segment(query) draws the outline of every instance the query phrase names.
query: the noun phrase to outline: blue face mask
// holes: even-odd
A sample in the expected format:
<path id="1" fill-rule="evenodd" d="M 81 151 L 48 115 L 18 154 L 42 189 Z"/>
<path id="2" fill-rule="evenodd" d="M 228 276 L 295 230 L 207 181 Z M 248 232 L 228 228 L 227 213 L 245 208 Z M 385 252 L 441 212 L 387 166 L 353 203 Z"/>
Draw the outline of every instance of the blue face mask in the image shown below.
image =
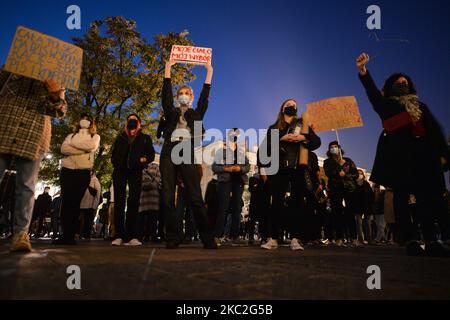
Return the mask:
<path id="1" fill-rule="evenodd" d="M 187 95 L 183 94 L 178 97 L 178 101 L 180 104 L 185 106 L 190 104 L 191 99 L 189 95 Z"/>

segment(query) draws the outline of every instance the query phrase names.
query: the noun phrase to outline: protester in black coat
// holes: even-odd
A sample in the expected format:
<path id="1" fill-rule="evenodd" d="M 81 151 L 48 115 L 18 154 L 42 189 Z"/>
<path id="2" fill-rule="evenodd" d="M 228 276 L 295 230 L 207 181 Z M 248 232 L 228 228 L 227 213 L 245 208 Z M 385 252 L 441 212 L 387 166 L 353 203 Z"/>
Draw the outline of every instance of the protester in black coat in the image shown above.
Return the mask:
<path id="1" fill-rule="evenodd" d="M 145 134 L 141 130 L 141 120 L 136 114 L 130 114 L 127 119 L 127 124 L 125 130 L 116 139 L 113 147 L 111 160 L 114 167 L 113 175 L 114 195 L 114 208 L 115 240 L 111 243 L 114 245 L 122 245 L 124 241 L 129 241 L 128 245 L 143 245 L 138 240 L 137 225 L 136 227 L 141 190 L 143 169 L 154 160 L 155 154 L 151 137 Z M 127 206 L 126 225 L 125 222 L 125 211 L 126 191 L 127 183 L 129 187 Z"/>
<path id="2" fill-rule="evenodd" d="M 381 134 L 377 149 L 376 157 L 372 172 L 371 181 L 394 189 L 394 206 L 398 228 L 397 239 L 401 242 L 417 240 L 417 233 L 411 220 L 408 203 L 411 193 L 415 196 L 419 205 L 418 218 L 422 227 L 423 236 L 427 242 L 436 240 L 434 222 L 440 219 L 445 213 L 443 197 L 445 191 L 444 168 L 448 166 L 449 159 L 447 145 L 440 126 L 426 105 L 420 101 L 411 78 L 403 74 L 394 74 L 387 79 L 382 91 L 379 91 L 366 67 L 370 57 L 366 54 L 362 54 L 358 58 L 356 63 L 359 70 L 359 77 L 365 89 L 375 111 L 382 121 L 384 130 Z M 448 226 L 440 226 L 444 229 L 443 236 L 448 238 L 449 234 Z"/>
<path id="3" fill-rule="evenodd" d="M 176 99 L 174 99 L 171 76 L 171 68 L 176 62 L 171 60 L 166 63 L 165 74 L 162 91 L 162 104 L 165 120 L 163 131 L 164 142 L 161 153 L 160 165 L 162 184 L 162 203 L 166 218 L 166 249 L 177 249 L 184 238 L 182 227 L 182 217 L 177 214 L 175 207 L 176 180 L 179 173 L 187 192 L 188 199 L 192 206 L 196 223 L 205 249 L 218 249 L 209 226 L 207 214 L 200 186 L 200 176 L 194 158 L 194 147 L 200 146 L 204 127 L 200 124 L 200 130 L 196 130 L 196 125 L 203 120 L 209 104 L 209 96 L 213 71 L 211 64 L 206 64 L 207 74 L 196 108 L 192 108 L 194 97 L 193 89 L 187 86 L 182 86 L 177 90 Z M 184 149 L 176 154 L 182 159 L 173 159 L 172 150 Z M 186 149 L 190 150 L 191 157 L 184 153 Z"/>
<path id="4" fill-rule="evenodd" d="M 279 169 L 277 173 L 269 176 L 269 180 L 272 197 L 272 204 L 269 217 L 269 237 L 267 242 L 260 247 L 270 250 L 277 248 L 277 239 L 281 236 L 280 227 L 282 223 L 280 213 L 283 209 L 283 205 L 285 201 L 286 193 L 290 187 L 291 196 L 290 199 L 290 207 L 288 211 L 289 222 L 288 226 L 292 238 L 290 246 L 292 250 L 304 250 L 299 240 L 301 236 L 302 212 L 307 211 L 307 204 L 304 199 L 307 192 L 306 172 L 309 170 L 299 164 L 301 146 L 305 147 L 309 154 L 308 160 L 311 157 L 310 152 L 320 147 L 321 141 L 312 128 L 308 126 L 308 134 L 301 134 L 303 123 L 303 119 L 297 117 L 297 102 L 293 99 L 288 99 L 281 104 L 276 123 L 269 127 L 266 138 L 258 151 L 258 165 L 261 169 L 262 180 L 266 180 L 266 170 L 271 164 L 261 164 L 262 150 L 266 148 L 270 156 L 278 154 L 279 158 Z M 271 146 L 272 134 L 272 130 L 278 130 L 279 134 L 279 147 Z"/>
<path id="5" fill-rule="evenodd" d="M 328 158 L 324 162 L 324 169 L 325 173 L 328 178 L 328 185 L 329 195 L 332 212 L 333 225 L 336 232 L 335 239 L 338 246 L 342 245 L 344 239 L 349 238 L 352 240 L 356 240 L 355 209 L 355 199 L 356 181 L 358 177 L 357 167 L 351 159 L 347 157 L 343 157 L 345 153 L 337 141 L 334 141 L 329 144 L 329 149 L 327 153 Z M 345 199 L 345 211 L 342 203 Z"/>
<path id="6" fill-rule="evenodd" d="M 40 195 L 38 197 L 35 202 L 33 212 L 33 219 L 32 223 L 37 220 L 38 222 L 37 228 L 36 228 L 34 236 L 38 238 L 42 236 L 41 232 L 43 227 L 45 217 L 50 213 L 52 202 L 52 197 L 49 195 L 50 187 L 45 187 L 44 192 Z"/>

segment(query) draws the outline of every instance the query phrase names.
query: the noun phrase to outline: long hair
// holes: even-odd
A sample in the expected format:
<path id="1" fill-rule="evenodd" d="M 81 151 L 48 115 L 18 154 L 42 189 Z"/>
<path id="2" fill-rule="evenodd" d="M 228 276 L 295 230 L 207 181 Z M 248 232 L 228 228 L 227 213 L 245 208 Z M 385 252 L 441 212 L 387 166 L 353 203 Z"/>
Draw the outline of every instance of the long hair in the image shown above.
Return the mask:
<path id="1" fill-rule="evenodd" d="M 414 83 L 411 78 L 411 77 L 405 74 L 401 73 L 395 73 L 387 78 L 382 89 L 386 97 L 390 97 L 393 96 L 392 92 L 392 88 L 394 84 L 399 78 L 404 77 L 408 82 L 409 90 L 409 94 L 411 94 L 416 95 L 417 93 Z"/>
<path id="2" fill-rule="evenodd" d="M 298 109 L 298 104 L 296 100 L 294 99 L 287 99 L 282 103 L 278 114 L 277 119 L 274 125 L 276 129 L 283 130 L 286 128 L 287 124 L 284 118 L 283 108 L 285 104 L 289 101 L 294 101 L 296 104 Z M 294 117 L 294 123 L 296 123 L 298 119 L 297 115 L 295 116 Z"/>
<path id="3" fill-rule="evenodd" d="M 90 125 L 88 129 L 92 138 L 97 132 L 97 127 L 95 122 L 91 116 L 90 114 L 85 113 L 80 115 L 80 120 L 83 118 L 87 117 L 90 122 Z M 81 129 L 80 125 L 78 123 L 72 136 L 76 135 Z"/>

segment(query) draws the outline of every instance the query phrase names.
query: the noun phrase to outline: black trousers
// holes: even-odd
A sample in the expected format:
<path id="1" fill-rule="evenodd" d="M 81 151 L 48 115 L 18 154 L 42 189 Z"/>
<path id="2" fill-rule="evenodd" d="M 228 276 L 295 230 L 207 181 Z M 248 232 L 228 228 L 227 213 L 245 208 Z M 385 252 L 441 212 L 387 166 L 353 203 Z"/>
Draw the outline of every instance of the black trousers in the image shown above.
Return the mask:
<path id="1" fill-rule="evenodd" d="M 126 242 L 139 236 L 137 230 L 137 222 L 142 182 L 142 170 L 121 170 L 115 169 L 113 173 L 114 203 L 114 214 L 115 236 L 116 239 L 121 238 Z M 128 195 L 128 200 L 127 197 L 126 190 L 127 184 L 129 188 Z M 127 205 L 126 220 L 125 217 L 125 202 Z"/>
<path id="2" fill-rule="evenodd" d="M 90 170 L 75 170 L 64 168 L 62 168 L 60 178 L 62 202 L 61 212 L 61 216 L 63 232 L 63 238 L 69 240 L 73 240 L 76 232 L 78 231 L 79 225 L 80 203 L 90 182 Z"/>
<path id="3" fill-rule="evenodd" d="M 191 204 L 196 222 L 202 242 L 207 243 L 213 241 L 212 230 L 209 228 L 206 208 L 204 204 L 200 183 L 200 176 L 199 171 L 195 164 L 186 164 L 174 165 L 171 159 L 171 146 L 164 145 L 161 155 L 160 164 L 162 187 L 163 205 L 163 209 L 165 213 L 166 241 L 171 242 L 181 243 L 184 237 L 183 232 L 183 217 L 177 214 L 175 206 L 175 197 L 177 173 L 180 173 L 185 189 L 187 200 Z"/>
<path id="4" fill-rule="evenodd" d="M 289 232 L 291 238 L 301 238 L 302 225 L 302 215 L 304 215 L 307 209 L 305 198 L 306 192 L 306 185 L 303 169 L 282 169 L 275 175 L 270 177 L 270 185 L 272 197 L 272 205 L 269 217 L 269 234 L 271 238 L 276 239 L 280 238 L 282 226 L 284 224 Z M 290 193 L 289 206 L 287 212 L 284 205 L 287 191 L 289 190 L 290 186 Z M 286 212 L 286 221 L 283 221 L 282 214 L 285 210 Z"/>
<path id="5" fill-rule="evenodd" d="M 83 217 L 83 223 L 80 225 L 82 226 L 80 232 L 83 238 L 88 239 L 92 238 L 91 237 L 93 224 L 94 222 L 95 214 L 94 209 L 90 208 L 91 209 L 82 209 L 80 210 L 81 214 L 82 219 Z"/>
<path id="6" fill-rule="evenodd" d="M 354 204 L 355 202 L 355 193 L 342 190 L 338 189 L 330 190 L 330 201 L 332 212 L 332 224 L 334 229 L 336 233 L 336 239 L 342 239 L 346 238 L 355 239 L 357 238 L 356 233 L 356 225 Z M 343 203 L 343 199 L 345 202 L 345 209 Z"/>
<path id="7" fill-rule="evenodd" d="M 268 218 L 271 204 L 270 203 L 270 192 L 269 188 L 268 183 L 264 183 L 259 189 L 254 191 L 251 196 L 250 202 L 249 215 L 249 239 L 253 241 L 255 233 L 256 222 L 258 222 L 258 233 L 262 240 L 266 240 L 269 236 L 268 227 Z"/>

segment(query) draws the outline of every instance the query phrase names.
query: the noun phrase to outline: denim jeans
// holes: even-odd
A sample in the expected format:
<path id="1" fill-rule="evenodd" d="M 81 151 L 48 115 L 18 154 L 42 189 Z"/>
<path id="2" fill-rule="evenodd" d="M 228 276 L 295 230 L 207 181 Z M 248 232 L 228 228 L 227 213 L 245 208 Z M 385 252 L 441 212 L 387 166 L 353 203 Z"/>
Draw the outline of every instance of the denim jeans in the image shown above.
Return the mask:
<path id="1" fill-rule="evenodd" d="M 230 182 L 218 182 L 218 209 L 215 232 L 215 237 L 219 238 L 224 236 L 224 232 L 227 214 L 230 209 L 231 211 L 231 223 L 230 238 L 237 238 L 239 235 L 239 230 L 241 214 L 241 206 L 243 190 L 243 186 L 242 183 L 229 181 Z M 230 197 L 230 193 L 232 194 Z"/>
<path id="2" fill-rule="evenodd" d="M 35 187 L 37 183 L 40 164 L 42 159 L 35 160 L 31 160 L 19 157 L 14 157 L 17 172 L 16 179 L 15 204 L 14 217 L 14 224 L 13 231 L 15 234 L 21 232 L 28 232 L 28 231 L 32 217 L 34 204 Z M 13 156 L 9 155 L 0 154 L 0 181 L 2 180 L 5 170 L 8 169 L 10 164 L 13 159 Z"/>

